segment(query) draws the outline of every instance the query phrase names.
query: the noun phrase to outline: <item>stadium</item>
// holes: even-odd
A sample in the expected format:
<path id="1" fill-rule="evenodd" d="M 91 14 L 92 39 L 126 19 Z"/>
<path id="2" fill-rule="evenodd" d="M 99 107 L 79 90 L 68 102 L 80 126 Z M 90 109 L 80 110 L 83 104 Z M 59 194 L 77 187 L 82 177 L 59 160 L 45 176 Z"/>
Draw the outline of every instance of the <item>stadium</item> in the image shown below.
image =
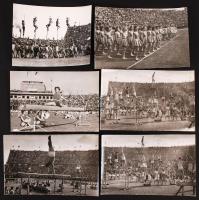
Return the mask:
<path id="1" fill-rule="evenodd" d="M 74 18 L 74 12 L 80 13 L 89 9 L 85 7 L 75 8 L 58 8 L 50 7 L 52 8 L 37 6 L 33 6 L 14 4 L 13 28 L 12 43 L 12 66 L 62 66 L 87 65 L 90 63 L 91 43 L 90 45 L 91 29 L 91 23 L 89 20 L 85 22 L 81 20 L 81 16 L 76 15 Z M 51 16 L 47 16 L 45 12 L 53 14 Z M 39 14 L 37 16 L 33 15 L 35 11 Z M 21 11 L 26 17 L 22 18 Z M 59 18 L 55 18 L 58 14 Z M 79 20 L 79 24 L 78 22 L 73 20 Z M 31 16 L 28 11 L 32 13 Z"/>
<path id="2" fill-rule="evenodd" d="M 19 82 L 19 86 L 16 90 L 14 88 L 10 90 L 10 115 L 11 131 L 26 131 L 30 132 L 33 131 L 37 132 L 42 131 L 70 131 L 75 132 L 81 129 L 82 132 L 89 131 L 93 131 L 95 132 L 99 130 L 99 96 L 95 91 L 91 93 L 83 93 L 80 86 L 77 90 L 81 90 L 81 94 L 76 90 L 77 93 L 73 93 L 67 92 L 67 94 L 60 94 L 62 99 L 61 101 L 61 105 L 56 106 L 54 99 L 55 95 L 54 91 L 53 93 L 54 87 L 52 89 L 52 80 L 48 85 L 48 79 L 44 82 L 39 80 L 44 76 L 48 77 L 47 73 L 46 76 L 41 72 L 37 75 L 37 71 L 33 73 L 29 72 L 27 73 L 31 75 L 37 80 L 23 81 Z M 71 86 L 60 81 L 60 84 L 63 84 L 63 88 L 71 89 Z M 73 87 L 77 89 L 76 81 L 69 83 L 76 85 Z M 22 80 L 26 77 L 21 76 Z M 90 78 L 84 77 L 88 80 Z M 39 75 L 41 78 L 37 78 Z M 90 82 L 94 84 L 92 80 Z M 93 84 L 92 87 L 96 87 Z M 19 71 L 19 76 L 21 75 Z M 23 74 L 26 76 L 26 73 Z M 12 85 L 15 87 L 15 84 Z M 78 80 L 77 84 L 79 84 Z"/>
<path id="3" fill-rule="evenodd" d="M 112 136 L 110 145 L 104 144 L 102 166 L 102 194 L 105 195 L 157 195 L 188 196 L 192 196 L 196 195 L 195 180 L 196 182 L 196 165 L 195 160 L 196 158 L 195 145 L 171 145 L 172 142 L 166 146 L 159 147 L 164 143 L 161 139 L 163 139 L 170 136 L 161 135 L 159 141 L 159 146 L 146 146 L 147 138 L 152 137 L 156 142 L 156 138 L 152 136 L 140 136 L 140 141 L 139 142 L 132 136 L 127 136 L 129 141 L 133 144 L 136 140 L 136 147 L 131 147 L 128 143 L 123 146 L 116 143 L 113 136 Z M 126 135 L 120 136 L 120 140 L 123 141 L 122 137 L 125 139 Z M 172 140 L 176 140 L 174 134 Z"/>
<path id="4" fill-rule="evenodd" d="M 106 130 L 129 130 L 166 131 L 182 130 L 191 131 L 195 130 L 195 97 L 194 93 L 195 89 L 195 81 L 174 83 L 172 82 L 155 82 L 155 80 L 151 82 L 132 82 L 128 81 L 122 82 L 109 80 L 111 81 L 107 81 L 108 87 L 106 94 L 102 95 L 101 102 L 101 129 Z M 154 73 L 154 76 L 159 76 Z"/>
<path id="5" fill-rule="evenodd" d="M 95 24 L 95 60 L 96 68 L 111 69 L 140 69 L 163 68 L 171 68 L 188 67 L 190 66 L 189 51 L 189 42 L 188 25 L 187 8 L 167 9 L 149 9 L 117 8 L 96 7 L 95 14 L 96 19 Z M 108 27 L 110 27 L 108 31 Z"/>
<path id="6" fill-rule="evenodd" d="M 87 147 L 84 140 L 79 147 L 77 142 L 76 146 L 72 147 L 73 139 L 67 141 L 67 137 L 62 135 L 62 142 L 65 138 L 64 147 L 59 147 L 56 142 L 55 147 L 56 154 L 54 164 L 55 173 L 51 173 L 50 168 L 48 168 L 46 164 L 49 158 L 48 159 L 49 152 L 43 150 L 42 145 L 37 149 L 38 142 L 34 144 L 32 150 L 25 149 L 25 145 L 21 145 L 15 146 L 15 144 L 8 150 L 6 140 L 10 140 L 5 137 L 5 151 L 8 151 L 7 160 L 5 160 L 5 187 L 4 194 L 11 195 L 70 195 L 79 196 L 83 195 L 96 196 L 98 193 L 98 150 L 89 149 L 83 150 Z M 25 138 L 30 141 L 29 147 L 32 143 L 31 136 Z M 87 137 L 87 142 L 90 141 L 90 145 L 93 145 L 89 139 L 88 135 L 79 137 Z M 71 142 L 70 151 L 67 146 L 70 146 L 69 141 Z M 59 148 L 66 148 L 69 150 L 62 150 Z M 54 135 L 53 140 L 58 141 Z M 23 135 L 20 140 L 25 140 Z M 38 137 L 43 141 L 40 135 Z M 73 136 L 69 135 L 68 137 L 72 138 Z M 97 142 L 95 148 L 96 149 Z"/>

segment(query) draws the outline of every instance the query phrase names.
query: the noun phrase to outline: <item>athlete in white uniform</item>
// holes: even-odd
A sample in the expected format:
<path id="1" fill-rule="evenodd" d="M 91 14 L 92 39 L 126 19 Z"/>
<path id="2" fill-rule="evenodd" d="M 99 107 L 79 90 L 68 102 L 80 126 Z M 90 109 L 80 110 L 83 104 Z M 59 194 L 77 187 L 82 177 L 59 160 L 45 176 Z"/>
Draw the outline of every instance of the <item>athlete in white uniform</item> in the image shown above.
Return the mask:
<path id="1" fill-rule="evenodd" d="M 134 49 L 135 51 L 134 46 L 134 42 L 135 44 L 134 39 L 134 26 L 132 26 L 134 25 L 130 26 L 128 33 L 128 40 L 129 46 L 131 50 L 131 54 L 130 54 L 133 58 L 134 54 Z"/>
<path id="2" fill-rule="evenodd" d="M 127 27 L 123 27 L 121 34 L 122 39 L 122 43 L 123 51 L 122 59 L 127 59 L 126 56 L 126 52 L 128 44 L 128 32 Z"/>
<path id="3" fill-rule="evenodd" d="M 138 26 L 135 26 L 134 29 L 134 34 L 133 32 L 134 36 L 134 41 L 135 55 L 135 60 L 138 61 L 139 60 L 138 56 L 141 45 L 140 35 Z"/>
<path id="4" fill-rule="evenodd" d="M 112 58 L 111 55 L 112 50 L 113 40 L 112 30 L 108 27 L 107 26 L 105 30 L 106 32 L 105 31 L 106 42 L 108 50 L 107 58 L 111 59 Z"/>
<path id="5" fill-rule="evenodd" d="M 115 55 L 120 56 L 121 56 L 120 52 L 118 51 L 120 51 L 121 43 L 121 39 L 122 41 L 121 37 L 121 33 L 119 27 L 116 27 L 115 32 L 115 42 L 117 54 Z"/>

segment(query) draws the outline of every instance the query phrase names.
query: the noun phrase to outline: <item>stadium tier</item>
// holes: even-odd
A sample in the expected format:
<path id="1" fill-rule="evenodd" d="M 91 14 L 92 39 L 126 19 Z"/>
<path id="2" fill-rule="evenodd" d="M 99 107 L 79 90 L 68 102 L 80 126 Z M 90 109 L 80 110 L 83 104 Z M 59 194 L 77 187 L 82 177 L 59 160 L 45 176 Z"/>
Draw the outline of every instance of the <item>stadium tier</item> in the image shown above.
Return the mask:
<path id="1" fill-rule="evenodd" d="M 97 182 L 98 176 L 98 151 L 94 150 L 87 151 L 56 151 L 55 166 L 55 170 L 56 174 L 71 175 L 69 176 L 74 177 L 76 172 L 75 170 L 78 163 L 80 163 L 82 170 L 82 176 L 88 178 L 88 180 Z M 48 158 L 48 152 L 42 151 L 29 151 L 15 150 L 11 150 L 5 167 L 5 178 L 18 178 L 18 172 L 33 173 L 48 174 L 48 168 L 44 166 Z"/>
<path id="2" fill-rule="evenodd" d="M 134 162 L 143 160 L 142 159 L 143 154 L 144 155 L 146 159 L 147 163 L 148 162 L 154 159 L 155 160 L 161 159 L 163 162 L 176 160 L 180 158 L 181 156 L 182 160 L 186 160 L 190 158 L 191 157 L 194 161 L 195 159 L 195 146 L 176 146 L 172 147 L 147 147 L 139 148 L 123 147 L 125 148 L 119 147 L 105 147 L 104 150 L 105 157 L 106 159 L 108 155 L 116 153 L 120 161 L 124 152 L 126 159 L 127 162 L 130 161 Z"/>
<path id="3" fill-rule="evenodd" d="M 52 101 L 52 93 L 50 97 L 49 96 L 49 95 L 45 93 L 44 94 L 26 93 L 26 94 L 19 92 L 16 95 L 16 91 L 14 94 L 14 91 L 11 91 L 11 98 L 10 102 L 11 110 L 18 110 L 20 106 L 20 105 L 24 104 L 39 105 L 43 105 L 47 102 Z M 67 95 L 63 96 L 65 97 L 67 101 L 64 101 L 63 104 L 68 106 L 69 107 L 75 107 L 84 108 L 86 104 L 86 110 L 93 111 L 98 111 L 99 102 L 99 98 L 97 94 L 92 94 L 94 95 Z"/>
<path id="4" fill-rule="evenodd" d="M 120 8 L 108 8 L 98 7 L 95 12 L 96 12 L 96 19 L 97 25 L 103 24 L 107 24 L 107 23 L 111 26 L 122 26 L 126 24 L 135 24 L 141 26 L 148 25 L 153 26 L 157 25 L 164 26 L 162 27 L 167 26 L 171 24 L 175 24 L 178 28 L 183 28 L 188 27 L 187 11 L 186 9 L 182 10 L 176 10 L 156 9 L 158 10 L 152 9 L 140 9 L 124 8 L 126 9 Z M 117 19 L 117 21 L 114 20 Z"/>

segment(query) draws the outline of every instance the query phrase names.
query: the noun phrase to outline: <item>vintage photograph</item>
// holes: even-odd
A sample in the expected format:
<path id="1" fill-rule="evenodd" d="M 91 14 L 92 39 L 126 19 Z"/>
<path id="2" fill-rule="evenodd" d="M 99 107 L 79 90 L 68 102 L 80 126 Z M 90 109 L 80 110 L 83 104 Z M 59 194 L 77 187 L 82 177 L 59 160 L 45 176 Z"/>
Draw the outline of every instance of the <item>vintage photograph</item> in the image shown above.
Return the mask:
<path id="1" fill-rule="evenodd" d="M 195 135 L 183 134 L 185 135 L 108 135 L 103 135 L 102 138 L 101 183 L 101 195 L 156 195 L 179 196 L 196 196 L 196 158 Z"/>
<path id="2" fill-rule="evenodd" d="M 99 132 L 99 72 L 97 71 L 42 71 L 10 71 L 10 115 L 11 131 L 18 132 L 18 131 L 39 132 L 94 132 Z"/>
<path id="3" fill-rule="evenodd" d="M 102 70 L 101 93 L 101 101 L 100 105 L 101 117 L 101 130 L 123 130 L 146 131 L 195 131 L 195 90 L 194 71 L 183 71 L 139 70 L 112 70 Z"/>
<path id="4" fill-rule="evenodd" d="M 187 8 L 184 7 L 180 8 L 152 8 L 148 9 L 144 8 L 123 8 L 101 7 L 95 7 L 95 67 L 99 69 L 140 69 L 163 68 L 173 68 L 190 67 L 189 45 L 188 16 Z"/>
<path id="5" fill-rule="evenodd" d="M 91 38 L 91 6 L 73 7 L 56 7 L 40 6 L 17 4 L 13 4 L 13 15 L 12 38 L 12 66 L 29 66 L 33 67 L 46 66 L 69 66 L 86 65 L 90 64 Z"/>
<path id="6" fill-rule="evenodd" d="M 51 136 L 45 135 L 4 135 L 3 139 L 4 145 L 4 195 L 58 195 L 81 196 L 98 196 L 99 194 L 98 184 L 99 170 L 98 135 L 91 135 L 87 134 L 83 135 L 76 134 L 74 135 L 55 135 Z"/>

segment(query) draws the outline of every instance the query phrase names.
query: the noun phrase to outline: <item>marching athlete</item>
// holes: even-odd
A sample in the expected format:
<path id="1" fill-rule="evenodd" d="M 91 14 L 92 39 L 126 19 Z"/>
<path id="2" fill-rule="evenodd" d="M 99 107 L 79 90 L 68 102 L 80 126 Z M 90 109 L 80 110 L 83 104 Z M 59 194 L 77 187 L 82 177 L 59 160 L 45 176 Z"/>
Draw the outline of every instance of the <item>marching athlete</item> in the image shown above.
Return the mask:
<path id="1" fill-rule="evenodd" d="M 138 61 L 139 60 L 138 56 L 141 45 L 140 37 L 139 28 L 140 27 L 136 26 L 134 28 L 134 34 L 133 32 L 134 36 L 134 41 L 135 55 L 135 60 Z"/>
<path id="2" fill-rule="evenodd" d="M 134 25 L 130 26 L 128 33 L 129 34 L 128 39 L 129 46 L 131 50 L 130 56 L 131 55 L 133 58 L 134 54 L 134 43 L 135 45 L 134 38 L 134 26 L 132 26 Z"/>
<path id="3" fill-rule="evenodd" d="M 113 41 L 113 37 L 111 28 L 110 28 L 107 26 L 105 30 L 106 31 L 105 34 L 106 40 L 108 51 L 107 58 L 111 59 L 112 57 L 111 56 Z"/>
<path id="4" fill-rule="evenodd" d="M 127 59 L 126 56 L 126 52 L 128 44 L 128 31 L 126 26 L 124 27 L 123 28 L 121 34 L 122 38 L 122 42 L 123 52 L 122 59 Z"/>
<path id="5" fill-rule="evenodd" d="M 145 26 L 142 31 L 141 34 L 141 40 L 142 46 L 143 56 L 145 57 L 147 53 L 147 47 L 148 47 L 147 43 L 148 45 L 147 40 L 147 27 Z"/>
<path id="6" fill-rule="evenodd" d="M 115 42 L 117 54 L 115 55 L 120 56 L 121 56 L 120 52 L 118 51 L 120 51 L 121 43 L 121 35 L 120 28 L 118 27 L 116 27 L 115 32 Z"/>

